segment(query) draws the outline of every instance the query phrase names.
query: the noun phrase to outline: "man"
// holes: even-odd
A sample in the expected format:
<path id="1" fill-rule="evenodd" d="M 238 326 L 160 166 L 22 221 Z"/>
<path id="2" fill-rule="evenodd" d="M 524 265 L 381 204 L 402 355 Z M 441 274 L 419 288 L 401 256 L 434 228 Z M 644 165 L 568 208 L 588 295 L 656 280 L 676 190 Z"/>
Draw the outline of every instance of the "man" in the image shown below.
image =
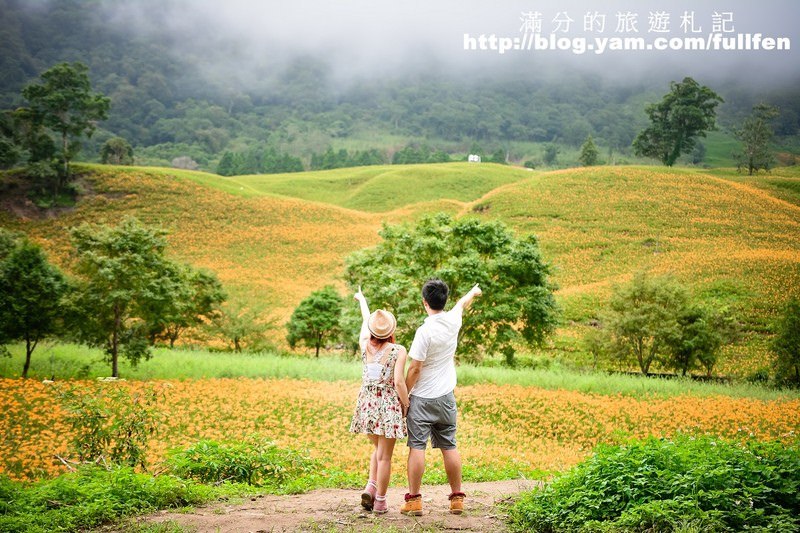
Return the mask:
<path id="1" fill-rule="evenodd" d="M 406 377 L 406 384 L 410 394 L 410 404 L 407 417 L 409 454 L 408 459 L 408 474 L 409 492 L 401 509 L 402 514 L 418 516 L 422 514 L 421 482 L 425 467 L 425 450 L 429 437 L 433 447 L 442 450 L 445 469 L 451 489 L 450 502 L 450 513 L 462 514 L 465 494 L 461 491 L 461 460 L 456 445 L 456 404 L 453 392 L 457 382 L 454 358 L 463 312 L 482 291 L 477 284 L 455 304 L 450 311 L 444 312 L 449 290 L 445 282 L 439 279 L 429 279 L 422 288 L 423 305 L 428 315 L 421 327 L 417 330 L 409 351 L 410 364 Z"/>

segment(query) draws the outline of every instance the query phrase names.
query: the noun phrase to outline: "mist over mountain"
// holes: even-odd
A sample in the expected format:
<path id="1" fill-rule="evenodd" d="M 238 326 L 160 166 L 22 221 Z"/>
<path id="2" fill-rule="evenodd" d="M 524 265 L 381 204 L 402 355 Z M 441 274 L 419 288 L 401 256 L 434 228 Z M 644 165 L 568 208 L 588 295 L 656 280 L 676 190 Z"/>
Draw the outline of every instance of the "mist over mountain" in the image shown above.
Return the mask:
<path id="1" fill-rule="evenodd" d="M 720 93 L 727 101 L 718 111 L 721 125 L 735 124 L 757 101 L 769 101 L 783 109 L 777 133 L 789 137 L 798 133 L 800 71 L 795 50 L 751 51 L 628 51 L 522 50 L 500 52 L 490 47 L 489 37 L 520 39 L 526 20 L 538 12 L 542 36 L 568 40 L 641 36 L 650 40 L 658 35 L 648 30 L 656 13 L 667 21 L 668 39 L 682 35 L 688 14 L 703 37 L 717 24 L 732 35 L 757 33 L 800 43 L 791 1 L 773 0 L 756 4 L 739 0 L 717 4 L 678 1 L 648 2 L 529 2 L 379 2 L 363 0 L 341 3 L 317 1 L 283 2 L 151 0 L 124 3 L 101 0 L 0 0 L 0 100 L 4 109 L 21 105 L 20 89 L 58 61 L 82 61 L 89 65 L 94 87 L 112 98 L 111 117 L 103 123 L 88 154 L 112 134 L 129 139 L 148 161 L 163 161 L 186 154 L 208 167 L 226 152 L 272 146 L 307 160 L 311 153 L 344 146 L 394 150 L 406 142 L 425 142 L 452 152 L 465 151 L 476 142 L 488 151 L 518 143 L 562 142 L 574 146 L 591 134 L 604 146 L 624 153 L 644 120 L 643 107 L 667 91 L 669 82 L 691 76 Z M 621 32 L 621 15 L 637 15 L 628 33 Z M 594 15 L 595 27 L 588 31 L 586 15 Z M 599 16 L 605 21 L 602 34 L 598 29 Z M 479 49 L 482 35 L 488 49 Z"/>

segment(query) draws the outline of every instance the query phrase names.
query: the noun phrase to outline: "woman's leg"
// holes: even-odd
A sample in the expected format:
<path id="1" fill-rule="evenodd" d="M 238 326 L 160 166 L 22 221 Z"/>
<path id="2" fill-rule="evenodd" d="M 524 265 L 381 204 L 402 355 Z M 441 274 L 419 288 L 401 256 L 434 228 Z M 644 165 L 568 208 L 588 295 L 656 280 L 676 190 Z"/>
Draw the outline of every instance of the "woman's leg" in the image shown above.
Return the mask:
<path id="1" fill-rule="evenodd" d="M 375 499 L 373 511 L 376 513 L 386 513 L 388 510 L 386 499 L 386 494 L 390 480 L 391 470 L 391 460 L 396 439 L 379 436 L 377 450 L 377 481 L 378 489 Z"/>
<path id="2" fill-rule="evenodd" d="M 386 438 L 382 436 L 378 436 L 378 442 L 376 451 L 377 459 L 377 475 L 378 495 L 385 496 L 389 486 L 391 471 L 391 461 L 396 440 L 393 438 Z"/>
<path id="3" fill-rule="evenodd" d="M 371 481 L 377 481 L 377 471 L 378 465 L 377 458 L 377 454 L 379 443 L 379 435 L 369 434 L 368 433 L 368 437 L 373 446 L 373 449 L 370 457 L 369 478 L 367 478 Z"/>
<path id="4" fill-rule="evenodd" d="M 362 505 L 366 510 L 372 510 L 374 505 L 374 499 L 377 493 L 377 483 L 376 485 L 378 463 L 377 461 L 378 439 L 377 435 L 368 434 L 368 438 L 373 445 L 373 449 L 370 458 L 369 476 L 368 481 L 362 493 L 361 499 Z"/>

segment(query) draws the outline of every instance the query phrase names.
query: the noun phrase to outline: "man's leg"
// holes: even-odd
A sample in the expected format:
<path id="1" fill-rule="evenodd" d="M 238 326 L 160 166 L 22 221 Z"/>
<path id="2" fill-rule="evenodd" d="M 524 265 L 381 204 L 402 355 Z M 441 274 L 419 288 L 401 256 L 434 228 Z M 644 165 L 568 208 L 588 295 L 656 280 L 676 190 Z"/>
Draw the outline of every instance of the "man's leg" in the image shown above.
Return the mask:
<path id="1" fill-rule="evenodd" d="M 462 493 L 462 465 L 460 455 L 457 448 L 447 450 L 442 449 L 443 460 L 445 469 L 451 489 L 451 493 Z"/>
<path id="2" fill-rule="evenodd" d="M 407 472 L 409 488 L 409 494 L 415 495 L 420 493 L 421 487 L 421 483 L 425 468 L 425 450 L 421 449 L 409 448 L 409 451 L 407 467 Z"/>
<path id="3" fill-rule="evenodd" d="M 422 515 L 422 502 L 420 492 L 422 479 L 425 468 L 425 450 L 431 427 L 424 410 L 424 402 L 411 395 L 410 405 L 407 415 L 408 443 L 409 453 L 407 463 L 407 471 L 409 490 L 400 511 L 403 514 L 417 516 Z"/>

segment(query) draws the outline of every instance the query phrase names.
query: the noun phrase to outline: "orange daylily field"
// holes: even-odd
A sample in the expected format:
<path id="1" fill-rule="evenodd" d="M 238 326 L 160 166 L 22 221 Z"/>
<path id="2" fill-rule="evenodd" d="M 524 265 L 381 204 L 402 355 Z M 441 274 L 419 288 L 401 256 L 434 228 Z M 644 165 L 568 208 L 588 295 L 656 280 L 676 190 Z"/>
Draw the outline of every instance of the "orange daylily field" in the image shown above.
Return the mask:
<path id="1" fill-rule="evenodd" d="M 800 428 L 800 400 L 762 400 L 721 397 L 636 398 L 618 395 L 601 395 L 562 390 L 551 391 L 530 387 L 485 384 L 459 387 L 459 442 L 466 472 L 479 468 L 530 475 L 543 471 L 561 471 L 587 457 L 598 443 L 617 443 L 632 437 L 669 436 L 678 432 L 717 435 L 733 439 L 762 439 L 796 441 Z M 186 446 L 202 438 L 233 441 L 257 433 L 274 440 L 278 445 L 305 452 L 330 466 L 351 473 L 363 472 L 370 452 L 365 437 L 348 433 L 349 422 L 359 386 L 357 382 L 326 382 L 284 379 L 208 379 L 202 380 L 109 383 L 77 382 L 88 394 L 100 387 L 125 387 L 132 392 L 154 386 L 164 389 L 164 426 L 150 444 L 150 462 L 157 465 L 171 448 Z M 5 411 L 0 421 L 0 472 L 22 479 L 54 475 L 66 470 L 54 455 L 68 456 L 66 427 L 53 385 L 31 380 L 1 379 L 0 402 Z M 402 476 L 406 448 L 401 445 L 393 458 L 395 476 Z M 442 470 L 438 455 L 429 451 L 429 469 Z"/>
<path id="2" fill-rule="evenodd" d="M 364 170 L 365 176 L 351 180 L 347 169 L 294 176 L 242 176 L 231 180 L 207 174 L 161 169 L 86 166 L 83 179 L 90 193 L 55 218 L 39 219 L 0 211 L 0 225 L 25 232 L 68 272 L 71 264 L 69 229 L 83 222 L 114 223 L 126 214 L 167 229 L 170 257 L 214 271 L 234 302 L 264 309 L 265 317 L 283 324 L 303 297 L 327 284 L 343 285 L 341 278 L 347 255 L 378 242 L 381 223 L 413 221 L 421 213 L 441 211 L 503 221 L 519 234 L 537 234 L 544 258 L 552 264 L 557 300 L 564 310 L 564 320 L 543 356 L 586 357 L 581 341 L 590 320 L 602 314 L 614 285 L 628 280 L 638 269 L 672 273 L 705 302 L 730 306 L 746 330 L 740 340 L 722 351 L 716 373 L 742 377 L 770 367 L 769 326 L 790 296 L 800 297 L 800 208 L 795 197 L 775 195 L 768 178 L 730 178 L 704 171 L 639 167 L 602 167 L 533 173 L 497 165 L 414 165 Z M 800 430 L 800 400 L 770 400 L 685 396 L 667 398 L 600 395 L 505 385 L 460 386 L 460 444 L 468 477 L 472 468 L 526 474 L 561 471 L 586 457 L 595 445 L 650 435 L 665 436 L 681 431 L 730 437 L 795 441 Z M 151 444 L 151 463 L 158 464 L 170 448 L 186 446 L 202 438 L 239 439 L 255 432 L 351 473 L 363 471 L 369 451 L 365 438 L 346 433 L 359 383 L 246 379 L 209 379 L 189 381 L 155 381 L 165 392 L 163 428 Z M 0 471 L 19 479 L 53 475 L 65 469 L 54 456 L 67 454 L 67 428 L 52 386 L 35 381 L 0 379 Z M 144 382 L 105 384 L 78 382 L 90 394 L 95 387 L 118 386 L 134 389 L 151 386 Z M 796 169 L 775 169 L 787 183 L 800 180 Z M 402 445 L 394 458 L 394 473 L 401 473 L 405 454 Z M 420 202 L 415 193 L 423 183 L 431 195 Z M 365 203 L 370 197 L 384 200 L 379 206 Z M 430 469 L 442 469 L 434 453 Z M 275 341 L 282 342 L 284 331 L 279 329 Z"/>

